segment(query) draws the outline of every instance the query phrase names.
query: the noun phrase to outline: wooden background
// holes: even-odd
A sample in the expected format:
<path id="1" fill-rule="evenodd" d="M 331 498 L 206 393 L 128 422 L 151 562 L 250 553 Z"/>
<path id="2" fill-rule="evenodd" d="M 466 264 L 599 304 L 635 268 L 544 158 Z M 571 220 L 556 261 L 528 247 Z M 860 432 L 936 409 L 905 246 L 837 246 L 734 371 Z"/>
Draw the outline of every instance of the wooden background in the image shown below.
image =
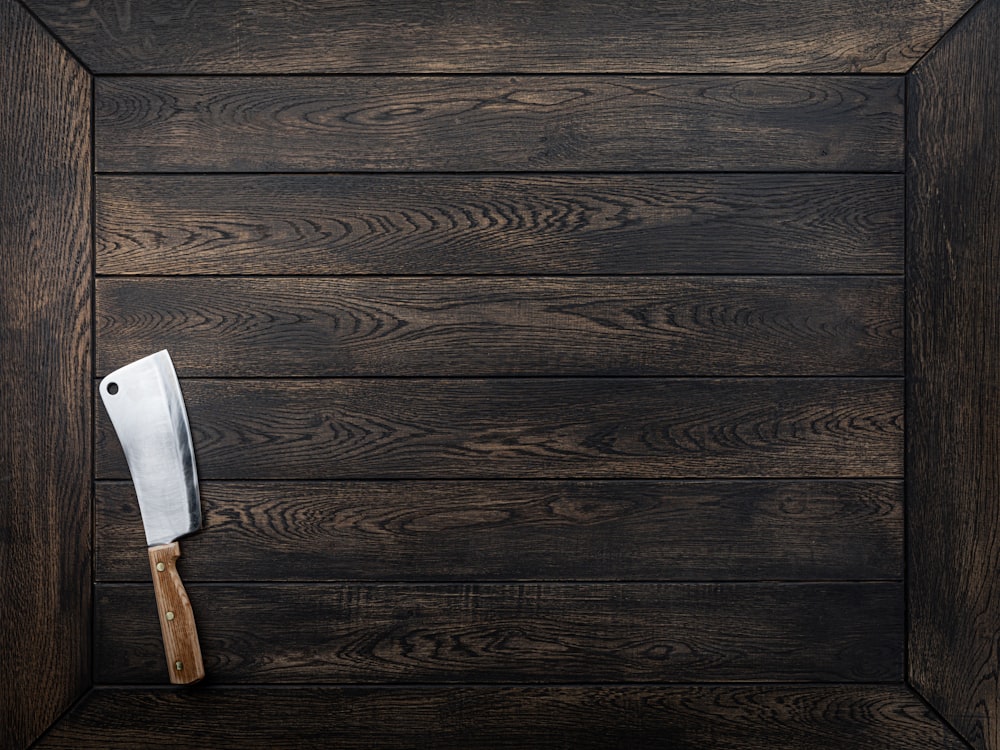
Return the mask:
<path id="1" fill-rule="evenodd" d="M 95 80 L 97 375 L 166 345 L 183 379 L 209 521 L 185 545 L 185 573 L 213 683 L 384 683 L 828 681 L 892 682 L 902 680 L 903 212 L 903 80 L 897 76 L 381 76 L 115 77 Z M 95 681 L 110 684 L 154 684 L 166 680 L 138 520 L 118 443 L 102 411 L 97 418 Z"/>
<path id="2" fill-rule="evenodd" d="M 41 742 L 43 746 L 230 746 L 325 746 L 333 733 L 343 746 L 814 747 L 964 747 L 933 711 L 905 687 L 904 392 L 907 72 L 969 8 L 969 2 L 828 3 L 821 14 L 792 2 L 665 8 L 642 2 L 615 13 L 602 3 L 400 5 L 305 3 L 296 14 L 253 0 L 204 5 L 34 1 L 35 19 L 73 49 L 93 75 L 93 378 L 160 348 L 169 349 L 183 383 L 203 486 L 204 530 L 184 541 L 181 568 L 197 616 L 208 680 L 195 692 L 169 692 L 138 511 L 121 450 L 103 409 L 94 414 L 93 692 Z M 180 725 L 173 735 L 156 739 L 149 727 Z"/>

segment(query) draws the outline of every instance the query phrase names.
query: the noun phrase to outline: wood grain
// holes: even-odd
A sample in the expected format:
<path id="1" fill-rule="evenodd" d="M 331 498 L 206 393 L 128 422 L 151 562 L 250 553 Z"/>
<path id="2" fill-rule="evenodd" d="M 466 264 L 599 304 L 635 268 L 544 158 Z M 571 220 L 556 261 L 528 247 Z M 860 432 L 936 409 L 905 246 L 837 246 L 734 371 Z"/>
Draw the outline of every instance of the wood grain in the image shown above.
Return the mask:
<path id="1" fill-rule="evenodd" d="M 100 279 L 96 289 L 98 372 L 104 374 L 160 348 L 168 348 L 182 376 L 486 376 L 511 375 L 694 376 L 717 375 L 903 375 L 903 286 L 901 278 L 678 278 L 551 279 L 457 278 L 293 279 Z"/>
<path id="2" fill-rule="evenodd" d="M 90 0 L 68 3 L 57 0 L 30 0 L 29 5 L 98 73 L 186 73 L 613 72 L 906 72 L 972 4 L 971 0 L 878 0 L 861 5 L 847 0 L 829 0 L 821 4 L 805 4 L 791 0 L 756 2 L 729 0 L 700 4 L 666 4 L 648 0 L 627 3 L 530 1 L 515 4 L 461 0 L 433 3 L 409 2 L 379 3 L 362 0 L 277 4 L 260 0 L 217 0 L 210 5 L 150 0 Z"/>
<path id="3" fill-rule="evenodd" d="M 201 479 L 449 478 L 892 477 L 902 476 L 902 383 L 892 379 L 548 379 L 501 379 L 185 380 L 183 384 Z M 108 419 L 100 412 L 96 425 L 97 478 L 128 478 L 125 460 Z"/>
<path id="4" fill-rule="evenodd" d="M 96 78 L 95 153 L 99 172 L 304 171 L 585 171 L 600 170 L 901 171 L 903 166 L 903 79 L 899 77 L 620 77 L 247 77 L 154 77 Z"/>
<path id="5" fill-rule="evenodd" d="M 189 585 L 209 676 L 220 683 L 542 682 L 663 681 L 893 681 L 902 680 L 903 584 L 881 583 L 752 584 L 554 583 L 536 584 L 309 584 Z M 98 584 L 96 588 L 96 679 L 97 683 L 164 683 L 161 642 L 148 584 Z"/>
<path id="6" fill-rule="evenodd" d="M 1000 107 L 996 95 L 1000 82 L 1000 3 L 984 2 L 916 68 L 910 80 L 909 269 L 909 341 L 912 376 L 909 381 L 909 509 L 910 673 L 913 683 L 978 750 L 1000 749 L 1000 676 L 997 645 L 1000 641 L 1000 523 L 996 507 L 1000 486 L 997 458 L 1000 441 L 1000 407 L 996 398 L 1000 377 L 1000 317 L 997 306 L 1000 236 Z"/>
<path id="7" fill-rule="evenodd" d="M 163 689 L 98 689 L 38 745 L 45 750 L 132 750 L 139 745 L 150 750 L 288 748 L 326 750 L 333 739 L 341 750 L 410 750 L 415 747 L 458 748 L 465 750 L 608 750 L 803 750 L 842 750 L 848 741 L 852 750 L 964 750 L 964 745 L 906 686 L 789 685 L 685 686 L 488 687 L 369 687 L 201 689 L 178 691 Z"/>
<path id="8" fill-rule="evenodd" d="M 3 606 L 0 637 L 0 747 L 26 747 L 89 687 L 91 576 L 90 556 L 91 372 L 90 82 L 87 73 L 15 2 L 0 3 L 0 102 L 0 314 L 0 408 L 4 436 L 0 441 L 0 596 Z"/>
<path id="9" fill-rule="evenodd" d="M 475 481 L 326 482 L 322 483 L 206 482 L 201 487 L 204 532 L 184 539 L 184 574 L 187 581 L 232 581 L 403 580 L 412 581 L 607 580 L 902 579 L 902 483 L 898 481 L 563 481 Z M 96 574 L 99 581 L 145 581 L 142 526 L 131 482 L 98 482 L 96 497 Z"/>
<path id="10" fill-rule="evenodd" d="M 100 274 L 423 274 L 902 273 L 903 264 L 903 177 L 899 175 L 719 174 L 677 175 L 380 175 L 100 175 L 96 184 L 97 269 Z"/>
<path id="11" fill-rule="evenodd" d="M 148 556 L 166 662 L 166 670 L 171 684 L 188 685 L 200 681 L 205 675 L 197 629 L 190 601 L 177 568 L 177 561 L 181 555 L 179 542 L 174 542 L 148 547 Z"/>
<path id="12" fill-rule="evenodd" d="M 100 175 L 97 180 L 97 270 L 103 274 L 386 274 L 857 273 L 901 273 L 903 266 L 903 177 L 896 175 L 519 175 L 382 175 Z"/>

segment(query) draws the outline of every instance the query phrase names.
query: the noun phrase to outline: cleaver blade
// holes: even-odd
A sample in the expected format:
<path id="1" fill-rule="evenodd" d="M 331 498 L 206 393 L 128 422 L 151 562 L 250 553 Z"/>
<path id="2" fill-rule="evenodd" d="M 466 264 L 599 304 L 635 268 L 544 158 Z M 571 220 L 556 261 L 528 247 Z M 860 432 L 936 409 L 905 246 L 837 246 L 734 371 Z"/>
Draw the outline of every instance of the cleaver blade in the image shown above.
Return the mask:
<path id="1" fill-rule="evenodd" d="M 105 377 L 100 384 L 101 397 L 123 449 L 133 481 L 140 508 L 148 547 L 168 543 L 201 528 L 200 498 L 191 432 L 179 383 L 168 352 L 163 350 L 124 366 Z"/>
<path id="2" fill-rule="evenodd" d="M 191 432 L 179 382 L 168 352 L 163 350 L 117 369 L 100 381 L 99 392 L 123 449 L 136 492 L 144 527 L 170 680 L 175 684 L 188 684 L 199 681 L 204 675 L 200 646 L 190 602 L 176 567 L 181 552 L 176 539 L 201 528 L 200 498 Z"/>

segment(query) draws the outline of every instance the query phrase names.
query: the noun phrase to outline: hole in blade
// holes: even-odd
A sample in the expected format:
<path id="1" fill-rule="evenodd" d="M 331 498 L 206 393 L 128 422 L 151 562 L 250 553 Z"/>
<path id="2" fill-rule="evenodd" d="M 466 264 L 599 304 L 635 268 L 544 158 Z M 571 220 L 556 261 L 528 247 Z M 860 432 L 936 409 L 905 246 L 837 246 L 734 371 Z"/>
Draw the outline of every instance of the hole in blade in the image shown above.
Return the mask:
<path id="1" fill-rule="evenodd" d="M 117 383 L 112 382 L 107 385 L 107 392 L 111 395 L 116 395 L 119 390 Z"/>

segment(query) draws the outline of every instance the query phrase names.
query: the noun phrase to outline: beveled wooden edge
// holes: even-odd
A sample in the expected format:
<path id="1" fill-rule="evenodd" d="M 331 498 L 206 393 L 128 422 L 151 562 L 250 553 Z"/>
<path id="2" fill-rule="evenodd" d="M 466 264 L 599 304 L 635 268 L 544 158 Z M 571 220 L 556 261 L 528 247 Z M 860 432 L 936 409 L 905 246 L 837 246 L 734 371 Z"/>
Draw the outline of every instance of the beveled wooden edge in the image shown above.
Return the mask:
<path id="1" fill-rule="evenodd" d="M 5 605 L 0 630 L 0 746 L 13 747 L 33 741 L 63 711 L 90 689 L 92 586 L 92 389 L 82 379 L 92 376 L 92 251 L 91 76 L 18 2 L 5 0 L 0 5 L 0 96 L 0 127 L 3 155 L 0 195 L 0 343 L 0 408 L 7 419 L 0 468 L 0 601 Z"/>
<path id="2" fill-rule="evenodd" d="M 996 255 L 1000 216 L 995 200 L 995 168 L 1000 159 L 1000 122 L 996 108 L 997 62 L 1000 58 L 1000 0 L 981 0 L 909 71 L 907 93 L 907 421 L 908 443 L 906 461 L 908 547 L 907 598 L 907 682 L 975 750 L 1000 750 L 1000 677 L 997 670 L 997 644 L 1000 640 L 1000 588 L 995 567 L 1000 556 L 1000 518 L 995 511 L 999 467 L 995 450 L 997 353 Z"/>
<path id="3" fill-rule="evenodd" d="M 943 29 L 936 41 L 932 37 L 920 40 L 910 51 L 916 50 L 917 56 L 908 67 L 898 67 L 886 59 L 888 50 L 882 50 L 882 59 L 873 49 L 867 52 L 869 59 L 846 59 L 835 65 L 819 63 L 813 68 L 800 64 L 794 64 L 785 69 L 779 66 L 776 72 L 772 66 L 762 66 L 758 63 L 749 71 L 734 69 L 732 61 L 724 60 L 718 68 L 690 70 L 690 66 L 676 72 L 705 74 L 710 75 L 746 72 L 765 75 L 786 73 L 794 75 L 807 74 L 813 71 L 828 74 L 879 73 L 889 75 L 905 75 L 929 53 L 940 40 L 983 0 L 964 0 L 969 3 L 963 8 L 961 0 L 955 0 L 955 8 L 950 7 L 945 3 L 919 7 L 915 10 L 923 11 L 925 23 L 928 16 L 936 16 L 942 24 L 951 21 L 950 26 Z M 58 19 L 52 20 L 45 10 L 43 0 L 10 0 L 23 4 L 47 31 L 65 47 L 92 75 L 143 75 L 141 70 L 116 68 L 96 73 L 100 66 L 100 59 L 92 66 L 83 63 L 84 50 L 74 49 L 53 27 Z M 154 67 L 149 73 L 155 75 L 215 75 L 226 74 L 217 70 L 165 70 Z M 476 73 L 506 75 L 530 75 L 534 72 L 515 65 L 511 69 L 495 70 L 483 70 L 481 64 L 473 69 Z M 598 71 L 581 67 L 554 68 L 549 65 L 537 72 L 558 75 L 578 73 L 593 74 Z M 382 75 L 397 72 L 414 72 L 377 68 L 350 67 L 346 72 L 364 75 Z M 426 63 L 416 73 L 469 72 L 435 64 L 428 67 Z M 295 70 L 291 75 L 334 74 L 339 71 L 311 68 Z M 643 73 L 659 75 L 670 75 L 670 70 L 650 69 L 648 64 L 641 67 Z M 288 72 L 283 70 L 249 71 L 257 75 L 280 74 Z M 620 67 L 610 72 L 624 73 L 629 71 Z M 236 47 L 238 58 L 240 46 L 237 38 Z M 89 9 L 89 3 L 82 7 Z M 38 7 L 37 12 L 31 5 Z"/>
<path id="4" fill-rule="evenodd" d="M 894 75 L 907 75 L 929 55 L 933 52 L 934 48 L 957 27 L 961 24 L 963 20 L 981 4 L 990 0 L 973 0 L 972 2 L 950 27 L 944 30 L 940 37 L 929 46 L 913 63 L 908 69 L 896 71 L 883 71 L 887 74 Z M 93 69 L 87 65 L 77 50 L 75 50 L 41 18 L 31 6 L 31 0 L 7 0 L 21 5 L 45 30 L 51 36 L 91 75 L 95 75 Z M 850 71 L 845 71 L 844 75 L 850 75 Z M 575 71 L 563 71 L 567 73 L 572 73 Z M 374 73 L 371 75 L 381 75 L 381 73 Z M 726 71 L 718 71 L 720 75 Z M 710 76 L 714 72 L 708 72 Z M 766 73 L 762 75 L 770 75 Z"/>
<path id="5" fill-rule="evenodd" d="M 542 748 L 669 747 L 682 750 L 711 747 L 788 750 L 840 748 L 841 732 L 859 750 L 899 747 L 911 750 L 965 750 L 967 746 L 921 697 L 906 685 L 791 684 L 643 685 L 606 684 L 533 686 L 427 685 L 388 686 L 287 686 L 283 688 L 204 686 L 192 689 L 97 687 L 49 729 L 35 747 L 62 750 L 96 748 L 217 748 L 324 747 L 341 747 Z"/>

